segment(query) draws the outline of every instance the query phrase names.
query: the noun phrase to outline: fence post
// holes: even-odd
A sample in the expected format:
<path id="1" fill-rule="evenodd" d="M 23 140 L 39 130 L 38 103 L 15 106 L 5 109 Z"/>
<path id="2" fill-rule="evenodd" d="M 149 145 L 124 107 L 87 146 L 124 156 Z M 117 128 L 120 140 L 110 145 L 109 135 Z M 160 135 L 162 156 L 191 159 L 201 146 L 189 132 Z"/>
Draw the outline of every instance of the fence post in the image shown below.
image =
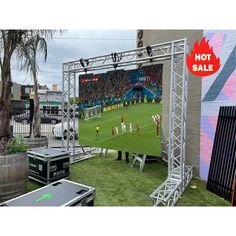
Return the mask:
<path id="1" fill-rule="evenodd" d="M 10 137 L 12 140 L 13 136 L 13 125 L 10 125 Z"/>
<path id="2" fill-rule="evenodd" d="M 29 110 L 30 115 L 29 113 L 30 125 L 30 131 L 29 136 L 31 136 L 32 132 L 32 125 L 34 110 L 34 99 L 30 99 L 30 102 L 29 105 L 30 103 Z"/>

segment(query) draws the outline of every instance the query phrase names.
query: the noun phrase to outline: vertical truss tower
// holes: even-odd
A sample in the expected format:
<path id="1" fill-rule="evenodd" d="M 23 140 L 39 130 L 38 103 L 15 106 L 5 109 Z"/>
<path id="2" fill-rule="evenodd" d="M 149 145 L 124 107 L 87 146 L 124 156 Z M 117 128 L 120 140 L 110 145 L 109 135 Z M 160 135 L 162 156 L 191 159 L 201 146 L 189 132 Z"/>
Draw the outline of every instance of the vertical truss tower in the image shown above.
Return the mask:
<path id="1" fill-rule="evenodd" d="M 125 66 L 157 63 L 166 60 L 171 60 L 170 95 L 169 129 L 168 166 L 168 176 L 165 182 L 154 191 L 150 196 L 156 206 L 160 205 L 173 206 L 185 189 L 192 177 L 192 168 L 185 165 L 185 152 L 186 130 L 187 99 L 188 81 L 188 72 L 186 68 L 187 39 L 181 39 L 163 43 L 121 52 L 115 52 L 107 55 L 73 61 L 64 63 L 62 69 L 62 85 L 63 99 L 62 108 L 63 112 L 62 123 L 62 145 L 66 150 L 70 150 L 72 154 L 72 163 L 75 152 L 75 136 L 74 134 L 76 126 L 75 112 L 76 104 L 75 105 L 76 89 L 79 93 L 79 74 L 85 73 L 98 70 L 121 68 Z"/>
<path id="2" fill-rule="evenodd" d="M 188 80 L 188 72 L 186 66 L 186 60 L 187 44 L 185 40 L 183 45 L 180 46 L 177 42 L 172 42 L 171 48 L 171 67 L 170 90 L 170 99 L 169 122 L 169 134 L 168 141 L 169 139 L 168 152 L 168 176 L 165 182 L 154 191 L 149 197 L 154 201 L 154 205 L 161 205 L 174 206 L 178 198 L 183 192 L 190 181 L 192 177 L 192 168 L 185 165 L 185 155 L 186 133 L 187 100 Z M 182 53 L 180 54 L 176 53 L 181 49 Z"/>

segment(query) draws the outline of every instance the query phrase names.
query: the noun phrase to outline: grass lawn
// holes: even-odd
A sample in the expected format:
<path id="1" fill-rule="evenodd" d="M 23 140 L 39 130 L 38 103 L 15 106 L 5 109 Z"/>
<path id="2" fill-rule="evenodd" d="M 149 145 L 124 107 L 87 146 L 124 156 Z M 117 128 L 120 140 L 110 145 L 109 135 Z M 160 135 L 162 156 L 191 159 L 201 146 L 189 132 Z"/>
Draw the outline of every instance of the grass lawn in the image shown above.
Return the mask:
<path id="1" fill-rule="evenodd" d="M 88 185 L 96 188 L 96 193 L 95 206 L 153 206 L 152 201 L 147 197 L 166 179 L 167 173 L 167 165 L 161 161 L 149 162 L 145 164 L 144 172 L 140 173 L 138 166 L 135 168 L 131 168 L 130 165 L 125 162 L 125 158 L 121 161 L 114 161 L 116 155 L 110 152 L 107 157 L 101 157 L 97 156 L 93 158 L 71 165 L 70 173 L 69 179 L 73 181 Z M 230 203 L 214 194 L 207 191 L 205 182 L 195 179 L 194 178 L 176 205 L 179 206 L 228 206 Z M 29 192 L 37 188 L 41 187 L 41 185 L 33 181 L 29 181 L 27 186 Z M 191 188 L 193 185 L 197 187 L 196 189 Z"/>
<path id="2" fill-rule="evenodd" d="M 94 147 L 102 147 L 116 150 L 120 150 L 133 152 L 145 154 L 150 154 L 156 156 L 160 156 L 161 134 L 161 130 L 159 136 L 156 136 L 156 129 L 152 119 L 152 115 L 162 114 L 162 105 L 149 103 L 145 104 L 142 103 L 130 106 L 126 109 L 127 108 L 120 108 L 102 113 L 102 118 L 94 118 L 88 121 L 80 120 L 80 131 L 79 140 L 80 144 L 86 145 Z M 121 134 L 120 120 L 123 116 L 125 122 L 127 131 L 125 134 Z M 119 135 L 112 137 L 112 127 L 116 127 L 116 125 L 119 129 Z M 136 127 L 137 123 L 139 125 L 141 132 L 140 136 L 136 133 Z M 129 125 L 130 121 L 133 125 L 133 131 L 131 134 L 129 131 Z M 99 136 L 96 136 L 96 128 L 97 124 L 100 127 Z"/>

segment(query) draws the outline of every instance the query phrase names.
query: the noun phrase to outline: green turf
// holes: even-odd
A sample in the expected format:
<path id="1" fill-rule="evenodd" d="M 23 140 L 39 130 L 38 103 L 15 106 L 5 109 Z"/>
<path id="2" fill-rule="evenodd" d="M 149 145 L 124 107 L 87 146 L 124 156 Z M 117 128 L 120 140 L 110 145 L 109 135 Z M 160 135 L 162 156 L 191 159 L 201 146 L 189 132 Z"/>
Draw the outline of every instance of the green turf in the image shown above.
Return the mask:
<path id="1" fill-rule="evenodd" d="M 195 178 L 193 178 L 190 184 L 180 199 L 177 203 L 176 206 L 230 206 L 229 202 L 206 190 L 206 182 L 200 180 Z M 196 186 L 196 189 L 191 187 L 193 187 Z"/>
<path id="2" fill-rule="evenodd" d="M 161 139 L 161 130 L 159 136 L 156 136 L 156 129 L 151 116 L 157 114 L 161 114 L 161 104 L 153 104 L 149 103 L 147 104 L 138 104 L 130 106 L 126 109 L 127 108 L 119 108 L 119 109 L 106 112 L 103 112 L 101 118 L 94 118 L 87 121 L 82 120 L 80 123 L 80 131 L 79 140 L 80 144 L 96 147 L 102 147 L 116 150 L 120 150 L 152 155 L 157 156 L 161 155 L 160 151 Z M 127 128 L 127 132 L 125 134 L 121 134 L 120 121 L 120 117 L 124 117 Z M 118 126 L 119 130 L 119 135 L 113 137 L 111 131 L 114 126 Z M 130 121 L 133 125 L 133 133 L 128 132 Z M 141 131 L 140 135 L 137 134 L 136 129 L 136 124 L 140 125 L 139 126 Z M 99 135 L 100 136 L 96 136 L 96 127 L 98 124 L 100 128 Z"/>
<path id="3" fill-rule="evenodd" d="M 131 168 L 125 161 L 123 156 L 123 161 L 115 161 L 116 154 L 108 154 L 108 157 L 101 157 L 97 156 L 93 158 L 71 165 L 69 180 L 92 186 L 96 188 L 96 193 L 95 206 L 152 206 L 152 201 L 147 197 L 166 179 L 167 173 L 167 165 L 160 160 L 153 162 L 149 162 L 145 164 L 144 172 L 139 172 L 139 167 Z M 192 181 L 182 196 L 177 203 L 177 206 L 228 206 L 229 203 L 216 195 L 211 193 L 206 190 L 206 183 L 200 180 L 194 179 Z M 31 191 L 42 186 L 32 181 L 28 181 L 28 191 Z M 195 186 L 198 187 L 194 189 L 190 186 Z"/>

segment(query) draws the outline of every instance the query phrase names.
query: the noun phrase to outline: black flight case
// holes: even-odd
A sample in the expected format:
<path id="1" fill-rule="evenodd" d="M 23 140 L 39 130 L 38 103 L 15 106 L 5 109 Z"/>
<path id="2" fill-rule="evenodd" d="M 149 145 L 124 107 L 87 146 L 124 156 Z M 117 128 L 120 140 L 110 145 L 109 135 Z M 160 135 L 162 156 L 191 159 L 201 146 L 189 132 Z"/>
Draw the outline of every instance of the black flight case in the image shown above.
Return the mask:
<path id="1" fill-rule="evenodd" d="M 47 184 L 51 183 L 60 179 L 65 178 L 69 175 L 70 157 L 70 152 L 59 149 L 50 148 L 44 147 L 39 147 L 41 148 L 36 148 L 28 150 L 27 154 L 29 159 L 29 178 L 46 185 Z"/>

